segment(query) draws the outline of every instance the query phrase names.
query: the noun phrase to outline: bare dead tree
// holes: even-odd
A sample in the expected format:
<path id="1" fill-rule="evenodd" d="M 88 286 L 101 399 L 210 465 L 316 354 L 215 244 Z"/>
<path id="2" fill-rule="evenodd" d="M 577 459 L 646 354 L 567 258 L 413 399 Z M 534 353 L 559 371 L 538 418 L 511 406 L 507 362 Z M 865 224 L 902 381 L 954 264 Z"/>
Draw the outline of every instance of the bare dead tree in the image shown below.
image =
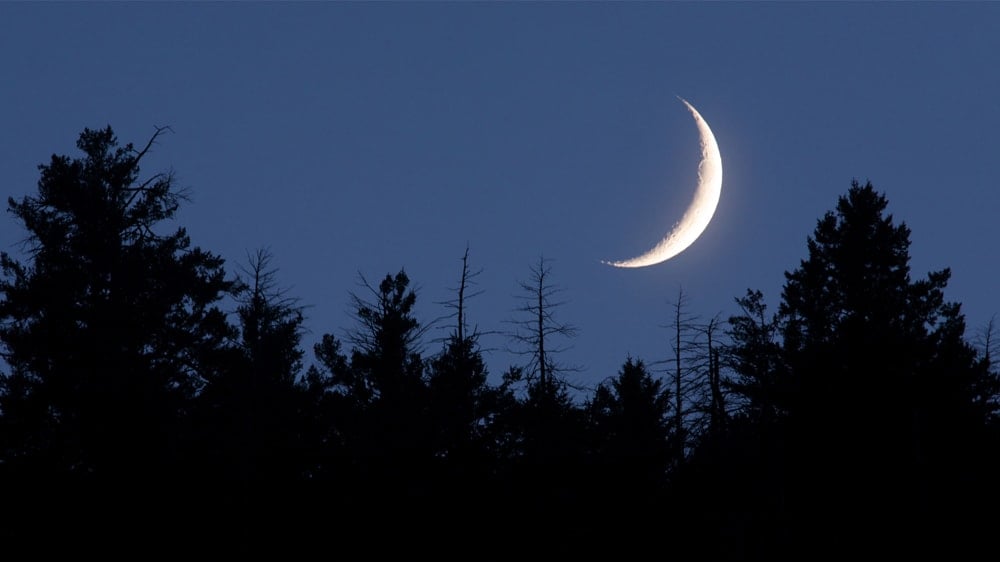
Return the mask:
<path id="1" fill-rule="evenodd" d="M 1000 408 L 1000 374 L 996 369 L 996 358 L 1000 350 L 1000 340 L 997 336 L 998 327 L 996 321 L 996 315 L 993 315 L 979 330 L 973 340 L 973 344 L 985 364 L 990 376 L 985 378 L 977 393 L 982 408 L 990 412 L 991 417 L 996 416 Z"/>
<path id="2" fill-rule="evenodd" d="M 990 369 L 992 369 L 995 363 L 995 358 L 1000 350 L 1000 341 L 997 337 L 997 330 L 996 315 L 993 315 L 979 330 L 975 336 L 973 342 L 979 353 Z"/>
<path id="3" fill-rule="evenodd" d="M 726 415 L 726 402 L 722 387 L 719 335 L 720 329 L 720 323 L 719 316 L 717 315 L 703 326 L 703 330 L 705 345 L 705 356 L 708 361 L 707 370 L 708 393 L 707 420 L 709 431 L 716 431 L 725 425 Z"/>
<path id="4" fill-rule="evenodd" d="M 577 330 L 574 326 L 558 321 L 555 315 L 556 310 L 566 302 L 555 299 L 564 289 L 551 283 L 551 270 L 550 261 L 541 256 L 536 265 L 530 266 L 531 274 L 529 280 L 519 282 L 522 304 L 515 310 L 521 317 L 508 322 L 515 327 L 509 337 L 515 347 L 509 351 L 528 358 L 521 371 L 529 383 L 537 382 L 544 389 L 559 383 L 575 388 L 560 377 L 560 373 L 578 371 L 578 367 L 562 364 L 555 359 L 557 355 L 569 349 L 571 345 L 555 343 L 560 339 L 570 339 L 576 336 Z"/>
<path id="5" fill-rule="evenodd" d="M 688 311 L 688 297 L 681 287 L 676 299 L 670 303 L 672 321 L 664 327 L 670 330 L 671 358 L 659 362 L 671 384 L 673 402 L 672 423 L 675 433 L 675 462 L 681 462 L 692 442 L 705 432 L 722 424 L 726 416 L 726 403 L 722 377 L 720 320 L 718 314 L 706 322 L 701 322 L 698 316 Z"/>
<path id="6" fill-rule="evenodd" d="M 672 315 L 671 322 L 666 326 L 671 332 L 670 344 L 672 355 L 670 359 L 656 363 L 664 366 L 672 386 L 674 439 L 675 443 L 674 462 L 679 463 L 684 457 L 689 438 L 687 418 L 693 411 L 692 391 L 697 384 L 691 363 L 697 335 L 695 328 L 696 316 L 688 312 L 688 300 L 683 288 L 679 288 L 677 298 L 670 303 Z"/>
<path id="7" fill-rule="evenodd" d="M 479 330 L 478 326 L 474 326 L 470 333 L 467 321 L 467 301 L 480 295 L 484 292 L 476 288 L 476 278 L 482 273 L 482 269 L 472 270 L 469 263 L 469 246 L 467 245 L 461 259 L 462 265 L 458 286 L 452 289 L 455 295 L 452 299 L 437 303 L 455 311 L 443 317 L 447 319 L 452 317 L 455 321 L 452 328 L 448 326 L 442 326 L 442 328 L 451 328 L 449 334 L 444 339 L 454 336 L 459 340 L 463 340 L 469 336 L 478 336 L 482 334 Z"/>
<path id="8" fill-rule="evenodd" d="M 674 312 L 673 326 L 674 330 L 674 339 L 673 346 L 675 366 L 674 372 L 675 428 L 678 446 L 680 450 L 679 459 L 683 453 L 683 449 L 686 439 L 684 421 L 684 408 L 683 399 L 684 395 L 682 385 L 684 374 L 682 362 L 682 356 L 685 348 L 682 336 L 688 319 L 684 310 L 686 301 L 683 289 L 679 287 L 677 299 L 673 306 Z"/>

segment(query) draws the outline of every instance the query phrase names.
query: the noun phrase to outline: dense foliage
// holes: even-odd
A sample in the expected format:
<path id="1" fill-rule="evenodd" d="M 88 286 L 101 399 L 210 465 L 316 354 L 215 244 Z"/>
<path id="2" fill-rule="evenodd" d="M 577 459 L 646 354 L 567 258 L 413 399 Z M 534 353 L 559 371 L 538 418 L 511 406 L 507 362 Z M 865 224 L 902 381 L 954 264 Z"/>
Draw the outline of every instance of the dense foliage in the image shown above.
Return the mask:
<path id="1" fill-rule="evenodd" d="M 11 537 L 31 530 L 55 535 L 87 524 L 91 505 L 116 506 L 124 514 L 177 512 L 190 523 L 172 539 L 221 537 L 250 545 L 258 531 L 275 540 L 347 546 L 382 536 L 387 542 L 416 529 L 443 538 L 433 547 L 479 559 L 520 551 L 504 542 L 513 536 L 562 554 L 651 547 L 678 559 L 800 559 L 814 551 L 880 549 L 889 554 L 944 545 L 972 549 L 988 545 L 1000 448 L 997 420 L 998 379 L 988 352 L 967 343 L 961 305 L 945 300 L 948 269 L 913 280 L 909 267 L 909 229 L 886 214 L 887 200 L 870 185 L 854 182 L 807 239 L 807 256 L 787 279 L 773 314 L 758 290 L 736 299 L 739 312 L 725 322 L 699 323 L 677 303 L 674 372 L 661 379 L 632 356 L 582 400 L 575 400 L 558 359 L 558 338 L 574 335 L 561 321 L 546 260 L 529 272 L 518 330 L 509 336 L 526 358 L 492 385 L 476 332 L 467 329 L 470 274 L 467 251 L 455 297 L 456 325 L 437 353 L 425 356 L 423 321 L 412 314 L 417 296 L 405 271 L 389 274 L 353 298 L 354 325 L 343 339 L 323 334 L 309 362 L 301 346 L 303 308 L 282 290 L 269 252 L 261 251 L 230 276 L 220 257 L 192 245 L 184 230 L 161 231 L 183 200 L 168 173 L 142 178 L 139 164 L 159 133 L 142 149 L 120 144 L 110 128 L 80 134 L 80 157 L 55 156 L 41 168 L 37 194 L 9 202 L 9 211 L 27 231 L 25 261 L 3 253 L 0 291 L 0 487 L 23 524 L 5 527 Z M 81 514 L 66 527 L 32 524 L 27 514 L 41 502 L 52 512 Z M 445 528 L 484 540 L 463 551 Z"/>

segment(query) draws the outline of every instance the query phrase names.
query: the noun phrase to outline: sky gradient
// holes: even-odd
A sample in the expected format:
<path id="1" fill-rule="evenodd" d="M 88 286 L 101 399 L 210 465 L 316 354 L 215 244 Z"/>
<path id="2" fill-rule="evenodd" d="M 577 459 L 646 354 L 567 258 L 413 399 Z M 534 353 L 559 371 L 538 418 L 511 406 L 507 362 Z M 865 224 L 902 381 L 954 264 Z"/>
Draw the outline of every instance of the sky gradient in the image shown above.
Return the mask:
<path id="1" fill-rule="evenodd" d="M 113 127 L 122 142 L 144 143 L 159 125 L 170 127 L 143 165 L 147 175 L 170 168 L 191 199 L 178 216 L 194 244 L 223 256 L 232 272 L 257 248 L 270 248 L 282 284 L 307 307 L 306 349 L 323 334 L 351 329 L 350 296 L 362 274 L 373 282 L 404 268 L 418 288 L 417 315 L 426 322 L 446 314 L 467 244 L 481 294 L 469 302 L 468 318 L 482 330 L 487 363 L 494 378 L 520 359 L 503 351 L 522 294 L 518 288 L 541 255 L 550 260 L 552 281 L 564 289 L 557 317 L 579 329 L 561 360 L 584 368 L 569 379 L 585 387 L 615 374 L 628 355 L 651 364 L 670 357 L 670 304 L 682 289 L 694 316 L 727 318 L 747 288 L 760 289 L 772 309 L 777 307 L 785 273 L 806 257 L 806 237 L 856 178 L 886 194 L 893 217 L 911 227 L 912 275 L 951 267 L 947 298 L 962 303 L 971 331 L 981 328 L 1000 308 L 997 292 L 998 131 L 1000 122 L 1000 3 L 504 3 L 109 3 L 0 3 L 0 178 L 4 197 L 35 194 L 39 165 L 54 153 L 78 156 L 74 142 L 83 128 Z M 697 126 L 677 96 L 687 99 L 709 123 L 721 149 L 724 177 L 720 204 L 706 231 L 688 250 L 662 264 L 640 269 L 616 269 L 600 263 L 645 253 L 680 218 L 696 187 L 699 151 Z M 15 254 L 25 233 L 9 214 L 0 223 L 0 247 Z M 425 353 L 438 352 L 445 328 L 427 333 Z"/>

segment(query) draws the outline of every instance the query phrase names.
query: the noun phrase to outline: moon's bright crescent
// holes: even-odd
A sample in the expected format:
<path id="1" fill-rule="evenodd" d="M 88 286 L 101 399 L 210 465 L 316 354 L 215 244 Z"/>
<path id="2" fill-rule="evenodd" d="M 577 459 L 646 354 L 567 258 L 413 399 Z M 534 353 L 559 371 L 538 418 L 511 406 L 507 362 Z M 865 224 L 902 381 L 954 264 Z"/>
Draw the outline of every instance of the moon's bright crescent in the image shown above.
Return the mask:
<path id="1" fill-rule="evenodd" d="M 657 264 L 676 256 L 694 243 L 707 227 L 713 216 L 721 196 L 722 178 L 722 164 L 720 152 L 715 138 L 707 123 L 693 106 L 682 98 L 679 98 L 687 107 L 695 119 L 699 132 L 702 157 L 698 170 L 698 185 L 692 201 L 679 222 L 675 224 L 665 238 L 649 251 L 637 257 L 620 261 L 605 261 L 602 263 L 621 268 L 636 268 Z"/>

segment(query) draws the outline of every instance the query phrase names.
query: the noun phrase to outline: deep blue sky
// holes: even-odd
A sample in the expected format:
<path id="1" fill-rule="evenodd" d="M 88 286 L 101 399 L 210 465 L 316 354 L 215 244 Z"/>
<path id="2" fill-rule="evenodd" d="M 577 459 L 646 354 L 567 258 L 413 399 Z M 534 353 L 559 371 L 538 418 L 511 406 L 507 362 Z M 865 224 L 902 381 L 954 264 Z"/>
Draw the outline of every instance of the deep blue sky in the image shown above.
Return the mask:
<path id="1" fill-rule="evenodd" d="M 351 327 L 349 299 L 361 273 L 373 281 L 404 268 L 419 288 L 418 315 L 426 321 L 448 312 L 437 303 L 451 297 L 467 242 L 483 294 L 470 302 L 470 318 L 484 331 L 506 330 L 520 303 L 518 285 L 541 255 L 551 260 L 553 282 L 565 289 L 557 317 L 579 328 L 562 360 L 586 367 L 571 379 L 589 385 L 615 373 L 629 354 L 650 363 L 669 357 L 670 303 L 683 288 L 693 315 L 727 317 L 747 288 L 760 289 L 776 308 L 785 273 L 806 256 L 806 237 L 856 177 L 887 193 L 893 215 L 911 227 L 913 277 L 947 266 L 954 272 L 946 296 L 963 304 L 971 330 L 980 327 L 1000 308 L 996 287 L 1000 98 L 1000 3 L 216 3 L 0 3 L 0 179 L 4 196 L 34 194 L 40 165 L 54 153 L 77 155 L 74 143 L 81 129 L 112 125 L 123 142 L 145 143 L 157 125 L 172 127 L 143 168 L 148 174 L 170 167 L 193 198 L 178 217 L 197 245 L 224 256 L 232 270 L 258 247 L 270 247 L 283 284 L 308 307 L 306 344 Z M 697 128 L 677 96 L 687 98 L 710 124 L 720 145 L 725 171 L 721 203 L 707 231 L 689 250 L 663 264 L 639 270 L 614 270 L 598 260 L 629 258 L 650 248 L 679 219 L 695 188 L 698 156 Z M 518 359 L 501 352 L 507 338 L 486 336 L 487 362 L 496 377 Z M 0 246 L 12 252 L 25 233 L 9 215 L 0 222 Z"/>

